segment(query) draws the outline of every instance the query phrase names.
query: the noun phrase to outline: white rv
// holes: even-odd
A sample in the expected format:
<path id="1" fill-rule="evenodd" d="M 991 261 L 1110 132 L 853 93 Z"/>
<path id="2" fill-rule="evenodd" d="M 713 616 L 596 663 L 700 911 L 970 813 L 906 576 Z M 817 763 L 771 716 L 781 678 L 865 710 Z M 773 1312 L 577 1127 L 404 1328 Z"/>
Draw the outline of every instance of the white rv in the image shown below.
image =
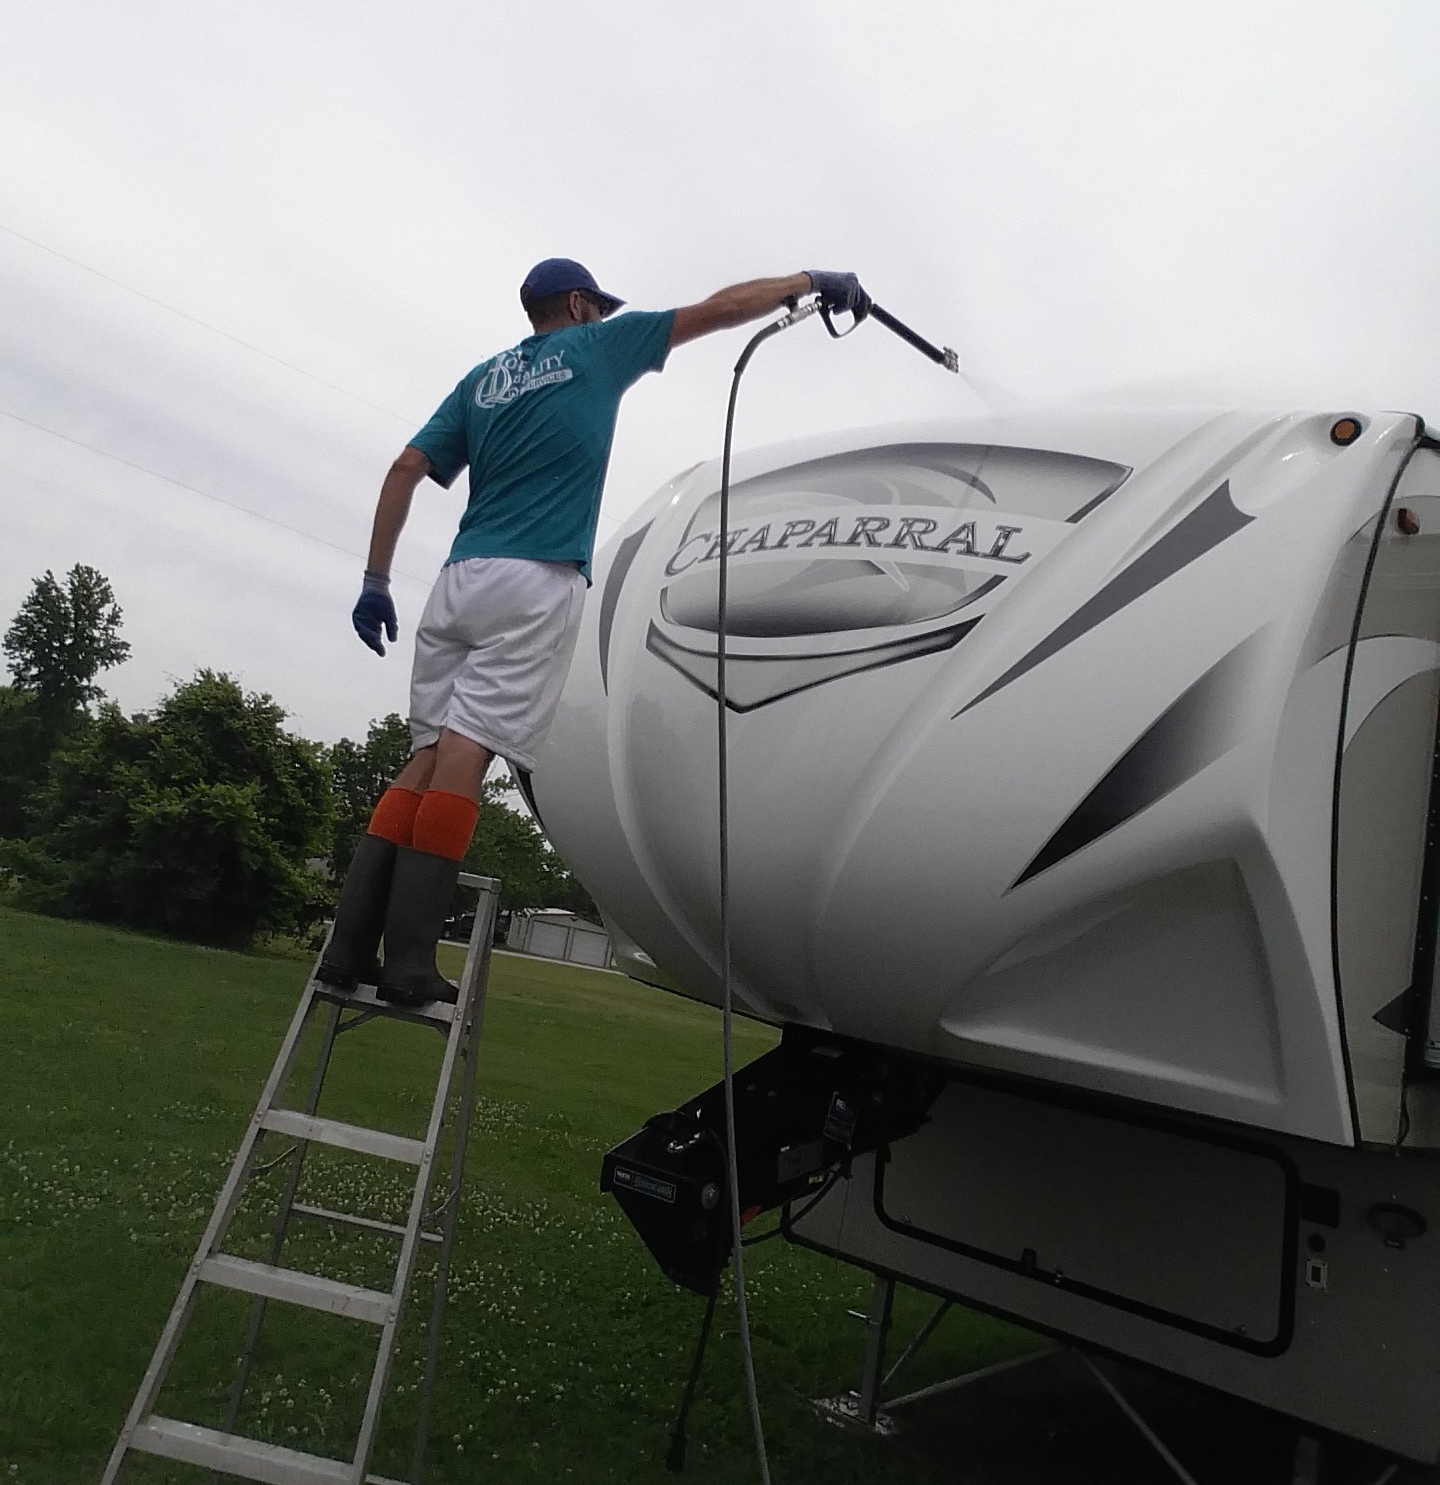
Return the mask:
<path id="1" fill-rule="evenodd" d="M 1431 1018 L 1439 854 L 1432 836 L 1440 653 L 1440 449 L 1413 414 L 1334 412 L 1030 416 L 860 433 L 738 457 L 732 481 L 727 628 L 734 989 L 738 1006 L 786 1029 L 782 1048 L 739 1076 L 741 1183 L 749 1201 L 784 1203 L 837 1167 L 844 1177 L 788 1231 L 792 1239 L 1050 1333 L 1223 1389 L 1416 1460 L 1440 1459 L 1440 1038 Z M 621 966 L 639 979 L 708 1001 L 718 1000 L 716 709 L 719 470 L 707 463 L 661 490 L 602 555 L 571 678 L 530 792 L 545 829 L 605 912 Z M 701 1290 L 728 1256 L 712 1090 L 611 1155 L 606 1178 L 669 1273 Z"/>

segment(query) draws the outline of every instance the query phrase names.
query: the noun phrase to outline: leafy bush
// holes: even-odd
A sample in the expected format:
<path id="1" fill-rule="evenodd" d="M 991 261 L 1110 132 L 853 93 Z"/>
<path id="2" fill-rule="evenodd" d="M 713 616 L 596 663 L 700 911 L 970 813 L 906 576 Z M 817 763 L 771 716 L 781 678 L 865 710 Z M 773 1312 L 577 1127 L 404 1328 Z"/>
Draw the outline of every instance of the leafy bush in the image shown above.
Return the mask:
<path id="1" fill-rule="evenodd" d="M 6 845 L 4 863 L 21 878 L 20 902 L 41 911 L 120 923 L 225 947 L 249 947 L 259 933 L 305 930 L 326 906 L 328 887 L 311 863 L 329 847 L 333 808 L 329 773 L 322 748 L 283 730 L 284 711 L 267 694 L 245 693 L 231 677 L 204 670 L 172 692 L 153 712 L 127 717 L 113 704 L 53 755 L 48 779 L 33 805 L 31 839 Z"/>
<path id="2" fill-rule="evenodd" d="M 330 749 L 328 754 L 335 797 L 334 825 L 329 850 L 329 867 L 336 879 L 343 878 L 356 845 L 367 828 L 374 805 L 410 757 L 411 741 L 408 723 L 394 712 L 381 719 L 372 721 L 363 744 L 344 737 Z"/>

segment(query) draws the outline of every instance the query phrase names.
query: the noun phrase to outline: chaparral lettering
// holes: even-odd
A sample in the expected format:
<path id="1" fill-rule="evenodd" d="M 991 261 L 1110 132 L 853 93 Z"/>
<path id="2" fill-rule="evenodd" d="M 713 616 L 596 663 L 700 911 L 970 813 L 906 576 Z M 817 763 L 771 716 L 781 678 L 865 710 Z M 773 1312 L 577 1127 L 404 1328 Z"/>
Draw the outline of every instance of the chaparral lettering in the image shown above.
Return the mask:
<path id="1" fill-rule="evenodd" d="M 748 528 L 740 527 L 725 534 L 725 549 L 727 556 L 734 554 L 736 542 L 744 535 Z M 717 535 L 712 540 L 701 561 L 713 561 L 718 559 L 721 549 L 721 538 Z"/>
<path id="2" fill-rule="evenodd" d="M 921 538 L 937 529 L 939 523 L 930 519 L 919 517 L 903 517 L 896 535 L 885 545 L 891 549 L 899 549 L 907 546 L 919 550 L 928 550 Z"/>
<path id="3" fill-rule="evenodd" d="M 1041 556 L 1053 543 L 1052 522 L 1038 521 L 1039 533 L 1025 517 L 978 513 L 953 525 L 942 513 L 935 517 L 907 514 L 864 514 L 851 511 L 824 517 L 773 517 L 756 526 L 738 526 L 726 533 L 724 548 L 730 558 L 768 558 L 783 553 L 792 560 L 816 560 L 830 554 L 837 560 L 853 560 L 848 549 L 883 550 L 897 556 L 879 560 L 933 564 L 948 558 L 965 565 L 1001 564 L 1018 567 L 1037 555 L 1034 543 L 1039 540 Z M 719 532 L 690 530 L 666 563 L 666 576 L 677 577 L 720 559 L 722 543 Z"/>
<path id="4" fill-rule="evenodd" d="M 795 519 L 787 522 L 775 544 L 773 549 L 782 549 L 787 546 L 791 537 L 814 529 L 815 521 L 807 519 Z"/>
<path id="5" fill-rule="evenodd" d="M 690 548 L 698 545 L 702 547 L 713 539 L 711 533 L 701 533 L 684 542 L 671 557 L 666 568 L 667 575 L 676 576 L 703 559 L 701 554 L 692 555 L 688 560 L 681 562 L 681 557 Z"/>
<path id="6" fill-rule="evenodd" d="M 824 522 L 797 544 L 803 548 L 818 543 L 822 543 L 832 547 L 836 545 L 836 537 L 838 529 L 838 516 Z"/>
<path id="7" fill-rule="evenodd" d="M 1011 538 L 1022 531 L 1022 527 L 1003 525 L 998 525 L 996 538 L 987 556 L 992 559 L 1018 564 L 1028 560 L 1032 556 L 1031 552 L 1007 554 L 1005 549 Z"/>
<path id="8" fill-rule="evenodd" d="M 863 545 L 877 547 L 880 543 L 875 533 L 888 529 L 891 523 L 889 517 L 856 517 L 852 532 L 843 544 L 849 546 Z"/>
<path id="9" fill-rule="evenodd" d="M 976 525 L 973 520 L 963 523 L 929 550 L 943 552 L 950 548 L 952 543 L 956 544 L 954 550 L 957 555 L 976 555 L 975 540 Z"/>

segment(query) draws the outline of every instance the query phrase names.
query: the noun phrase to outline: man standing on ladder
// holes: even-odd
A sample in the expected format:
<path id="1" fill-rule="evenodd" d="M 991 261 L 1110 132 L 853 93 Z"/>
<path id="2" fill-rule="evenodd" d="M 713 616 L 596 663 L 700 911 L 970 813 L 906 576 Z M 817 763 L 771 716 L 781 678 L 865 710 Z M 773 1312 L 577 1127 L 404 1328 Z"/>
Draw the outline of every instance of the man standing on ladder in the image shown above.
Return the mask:
<path id="1" fill-rule="evenodd" d="M 455 996 L 435 966 L 435 949 L 475 825 L 483 778 L 495 755 L 529 772 L 551 721 L 570 666 L 586 587 L 604 479 L 621 396 L 641 375 L 663 369 L 670 348 L 759 318 L 810 292 L 832 310 L 864 317 L 870 303 L 854 274 L 817 272 L 736 284 L 684 309 L 609 317 L 623 305 L 572 259 L 548 259 L 533 267 L 519 293 L 534 333 L 471 370 L 396 459 L 381 487 L 361 595 L 351 616 L 358 636 L 381 656 L 399 635 L 388 575 L 415 489 L 426 475 L 448 488 L 463 467 L 469 466 L 469 497 L 458 534 L 417 628 L 410 707 L 413 756 L 377 804 L 345 877 L 330 941 L 316 976 L 330 986 L 349 990 L 374 973 L 382 933 L 386 955 L 375 982 L 379 998 L 409 1007 Z"/>

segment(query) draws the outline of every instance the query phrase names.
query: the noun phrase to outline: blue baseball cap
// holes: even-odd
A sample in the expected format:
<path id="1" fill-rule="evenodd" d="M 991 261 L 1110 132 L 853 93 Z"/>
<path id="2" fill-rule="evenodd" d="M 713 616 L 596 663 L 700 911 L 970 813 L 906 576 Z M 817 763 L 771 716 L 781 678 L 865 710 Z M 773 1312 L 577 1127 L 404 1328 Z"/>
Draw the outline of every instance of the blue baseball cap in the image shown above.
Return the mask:
<path id="1" fill-rule="evenodd" d="M 554 294 L 577 290 L 586 292 L 600 302 L 603 316 L 607 316 L 624 305 L 624 301 L 600 289 L 592 274 L 581 263 L 565 258 L 550 258 L 537 263 L 530 271 L 520 289 L 521 306 L 528 311 L 534 302 Z"/>

